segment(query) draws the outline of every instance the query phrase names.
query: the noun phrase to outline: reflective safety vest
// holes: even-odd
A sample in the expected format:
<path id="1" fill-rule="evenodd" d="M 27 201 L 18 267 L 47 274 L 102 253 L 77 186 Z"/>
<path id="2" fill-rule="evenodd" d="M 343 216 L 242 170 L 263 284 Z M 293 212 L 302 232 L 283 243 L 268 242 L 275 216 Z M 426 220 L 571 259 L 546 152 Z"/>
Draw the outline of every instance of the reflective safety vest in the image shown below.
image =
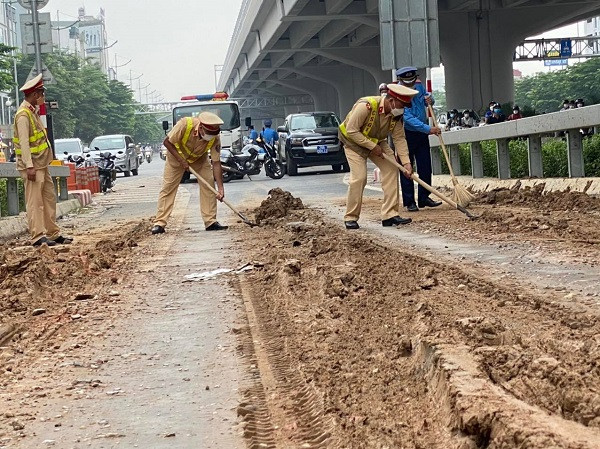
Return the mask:
<path id="1" fill-rule="evenodd" d="M 362 99 L 370 104 L 370 113 L 366 123 L 361 129 L 361 133 L 371 141 L 376 144 L 378 143 L 380 139 L 376 137 L 372 137 L 369 135 L 375 123 L 379 110 L 379 105 L 377 97 L 366 97 Z M 351 140 L 348 135 L 346 127 L 343 122 L 339 127 L 339 128 L 343 136 Z M 399 119 L 392 119 L 388 131 L 388 135 L 392 133 Z"/>
<path id="2" fill-rule="evenodd" d="M 207 145 L 205 150 L 202 154 L 196 155 L 186 146 L 193 128 L 193 121 L 191 117 L 186 117 L 187 124 L 185 133 L 182 140 L 180 144 L 176 143 L 174 144 L 180 156 L 189 163 L 192 163 L 196 161 L 206 153 L 210 151 L 216 139 L 216 137 L 210 140 Z"/>
<path id="3" fill-rule="evenodd" d="M 33 157 L 39 155 L 49 148 L 49 145 L 45 129 L 37 127 L 33 114 L 29 108 L 20 108 L 15 116 L 14 133 L 13 141 L 15 148 L 15 152 L 17 156 L 22 154 L 20 142 L 18 135 L 16 123 L 17 123 L 17 118 L 24 113 L 28 116 L 30 123 L 29 148 Z"/>

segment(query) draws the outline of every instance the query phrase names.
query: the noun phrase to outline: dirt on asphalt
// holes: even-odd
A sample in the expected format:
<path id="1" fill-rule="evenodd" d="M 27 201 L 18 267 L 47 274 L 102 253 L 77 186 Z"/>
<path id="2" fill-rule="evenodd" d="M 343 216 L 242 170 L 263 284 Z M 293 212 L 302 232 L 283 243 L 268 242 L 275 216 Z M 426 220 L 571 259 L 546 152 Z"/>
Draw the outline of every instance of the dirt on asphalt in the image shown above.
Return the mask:
<path id="1" fill-rule="evenodd" d="M 597 388 L 600 377 L 600 323 L 597 309 L 562 305 L 560 293 L 537 290 L 506 281 L 493 282 L 464 267 L 427 259 L 379 238 L 347 231 L 309 208 L 271 216 L 243 242 L 245 253 L 261 264 L 245 281 L 249 302 L 258 320 L 251 333 L 273 374 L 266 386 L 265 404 L 256 404 L 255 410 L 268 410 L 272 422 L 288 423 L 275 430 L 279 447 L 412 448 L 600 448 L 600 395 Z M 256 428 L 261 417 L 253 417 L 247 405 L 242 416 Z M 539 211 L 529 209 L 533 218 Z"/>

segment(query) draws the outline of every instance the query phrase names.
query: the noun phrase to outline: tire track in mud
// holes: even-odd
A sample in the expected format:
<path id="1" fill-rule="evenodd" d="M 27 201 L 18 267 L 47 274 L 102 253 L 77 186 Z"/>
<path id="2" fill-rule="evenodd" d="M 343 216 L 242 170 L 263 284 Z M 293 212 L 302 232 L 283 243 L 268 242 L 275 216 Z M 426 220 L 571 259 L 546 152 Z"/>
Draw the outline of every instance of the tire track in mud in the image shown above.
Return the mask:
<path id="1" fill-rule="evenodd" d="M 251 285 L 244 281 L 236 280 L 234 284 L 236 289 L 242 292 L 249 325 L 242 328 L 240 334 L 240 351 L 249 366 L 251 385 L 242 393 L 244 400 L 238 408 L 238 414 L 244 421 L 244 436 L 249 439 L 249 448 L 269 447 L 278 448 L 288 447 L 321 448 L 331 447 L 331 428 L 333 423 L 325 417 L 322 398 L 312 385 L 306 383 L 296 367 L 291 365 L 283 350 L 286 340 L 262 325 L 265 306 L 259 301 Z"/>
<path id="2" fill-rule="evenodd" d="M 555 294 L 485 279 L 468 269 L 428 260 L 365 234 L 345 233 L 313 211 L 292 211 L 282 219 L 272 220 L 254 232 L 246 247 L 252 258 L 264 264 L 245 280 L 251 303 L 255 305 L 256 331 L 261 333 L 259 341 L 275 382 L 263 384 L 271 417 L 286 416 L 311 428 L 310 417 L 317 420 L 309 436 L 324 435 L 323 443 L 297 438 L 308 435 L 300 430 L 291 440 L 300 447 L 389 448 L 501 448 L 524 447 L 531 449 L 561 448 L 578 449 L 600 447 L 600 401 L 595 385 L 600 379 L 600 369 L 594 364 L 600 351 L 598 312 L 580 305 L 566 304 Z M 308 409 L 293 409 L 293 397 L 306 394 Z M 259 250 L 251 246 L 256 240 L 265 243 Z M 275 423 L 273 432 L 285 433 Z"/>

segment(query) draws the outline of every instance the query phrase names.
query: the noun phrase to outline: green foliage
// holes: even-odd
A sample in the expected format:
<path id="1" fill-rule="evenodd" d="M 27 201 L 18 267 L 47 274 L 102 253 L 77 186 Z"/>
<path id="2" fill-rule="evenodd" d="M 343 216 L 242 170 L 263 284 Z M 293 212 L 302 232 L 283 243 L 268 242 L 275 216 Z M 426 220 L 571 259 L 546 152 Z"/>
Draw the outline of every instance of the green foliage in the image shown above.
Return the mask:
<path id="1" fill-rule="evenodd" d="M 8 214 L 7 186 L 6 188 L 7 178 L 0 178 L 0 216 L 6 217 Z M 19 199 L 19 210 L 24 212 L 25 208 L 25 204 L 24 187 L 22 179 L 17 179 L 17 188 Z"/>
<path id="2" fill-rule="evenodd" d="M 140 114 L 135 116 L 135 123 L 133 135 L 135 141 L 145 143 L 157 143 L 164 140 L 164 133 L 161 124 L 156 121 L 156 117 L 153 115 Z"/>
<path id="3" fill-rule="evenodd" d="M 592 58 L 586 61 L 559 71 L 538 74 L 518 80 L 515 84 L 515 96 L 516 102 L 521 108 L 526 107 L 533 109 L 538 114 L 558 111 L 562 105 L 564 99 L 573 99 L 583 98 L 587 106 L 600 102 L 600 58 Z"/>
<path id="4" fill-rule="evenodd" d="M 135 102 L 132 92 L 127 85 L 115 80 L 111 80 L 95 65 L 87 64 L 74 55 L 56 52 L 44 56 L 44 61 L 58 83 L 47 86 L 47 100 L 58 101 L 60 109 L 50 111 L 53 117 L 54 133 L 56 138 L 78 137 L 88 143 L 96 136 L 106 134 L 134 134 L 136 130 Z M 18 73 L 19 85 L 23 84 L 34 63 L 33 56 L 24 56 L 18 64 Z"/>
<path id="5" fill-rule="evenodd" d="M 558 138 L 546 138 L 542 144 L 542 160 L 545 177 L 568 177 L 567 145 L 565 140 Z M 527 139 L 516 139 L 509 141 L 510 168 L 511 178 L 523 178 L 529 176 L 528 149 Z M 587 177 L 600 177 L 600 135 L 594 135 L 583 140 L 585 171 Z M 497 177 L 497 153 L 495 141 L 483 141 L 482 146 L 484 173 L 484 177 Z M 461 171 L 463 175 L 472 175 L 470 148 L 470 144 L 459 145 L 461 165 Z M 449 174 L 449 170 L 440 148 L 440 155 L 442 159 L 442 173 Z"/>
<path id="6" fill-rule="evenodd" d="M 14 89 L 15 85 L 13 74 L 13 61 L 11 53 L 14 48 L 7 46 L 3 44 L 0 44 L 0 91 L 9 91 Z"/>

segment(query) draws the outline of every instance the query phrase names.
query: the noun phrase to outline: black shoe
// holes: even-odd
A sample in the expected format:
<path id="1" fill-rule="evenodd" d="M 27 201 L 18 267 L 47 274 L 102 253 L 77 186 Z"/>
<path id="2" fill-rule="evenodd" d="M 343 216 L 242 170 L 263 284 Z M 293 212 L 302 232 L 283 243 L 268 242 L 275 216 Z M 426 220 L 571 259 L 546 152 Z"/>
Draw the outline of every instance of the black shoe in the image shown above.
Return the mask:
<path id="1" fill-rule="evenodd" d="M 418 207 L 422 208 L 425 207 L 437 207 L 441 205 L 443 203 L 440 201 L 435 201 L 428 197 L 425 200 L 421 201 L 418 202 Z"/>
<path id="2" fill-rule="evenodd" d="M 214 223 L 207 227 L 206 228 L 205 230 L 208 231 L 217 231 L 224 230 L 228 229 L 228 226 L 221 225 L 219 222 L 214 222 Z"/>
<path id="3" fill-rule="evenodd" d="M 413 221 L 409 218 L 403 218 L 399 216 L 396 216 L 385 220 L 382 220 L 382 225 L 387 227 L 400 225 L 407 224 Z"/>
<path id="4" fill-rule="evenodd" d="M 419 210 L 419 209 L 415 203 L 413 203 L 408 206 L 407 207 L 407 211 L 410 212 L 418 212 Z"/>
<path id="5" fill-rule="evenodd" d="M 40 246 L 45 243 L 46 245 L 50 247 L 52 246 L 56 246 L 57 243 L 54 241 L 50 240 L 45 237 L 42 237 L 32 244 L 32 246 L 36 247 Z"/>
<path id="6" fill-rule="evenodd" d="M 73 239 L 69 237 L 65 237 L 61 235 L 59 235 L 59 236 L 53 239 L 50 239 L 54 242 L 58 244 L 71 244 L 73 241 Z"/>
<path id="7" fill-rule="evenodd" d="M 357 221 L 346 221 L 344 222 L 346 229 L 359 229 L 360 227 Z"/>
<path id="8" fill-rule="evenodd" d="M 165 232 L 165 230 L 163 226 L 158 225 L 154 225 L 151 230 L 151 233 L 154 234 L 161 234 Z"/>

